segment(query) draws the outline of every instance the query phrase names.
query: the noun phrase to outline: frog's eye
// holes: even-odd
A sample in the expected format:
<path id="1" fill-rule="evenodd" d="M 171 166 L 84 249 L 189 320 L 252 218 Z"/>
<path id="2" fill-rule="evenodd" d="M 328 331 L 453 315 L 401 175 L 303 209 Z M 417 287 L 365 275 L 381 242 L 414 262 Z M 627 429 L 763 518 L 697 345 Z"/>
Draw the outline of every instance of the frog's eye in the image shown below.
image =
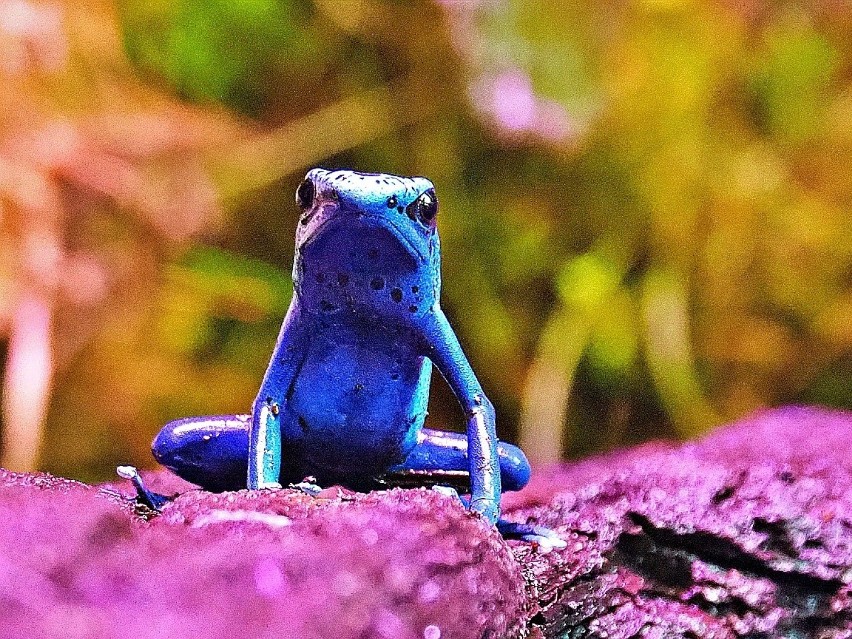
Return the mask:
<path id="1" fill-rule="evenodd" d="M 304 179 L 299 185 L 296 191 L 295 198 L 297 206 L 303 211 L 307 210 L 313 203 L 315 194 L 315 187 L 311 179 Z"/>
<path id="2" fill-rule="evenodd" d="M 434 189 L 429 189 L 423 193 L 413 202 L 407 208 L 407 214 L 412 220 L 416 219 L 428 226 L 433 224 L 438 211 L 438 203 Z"/>

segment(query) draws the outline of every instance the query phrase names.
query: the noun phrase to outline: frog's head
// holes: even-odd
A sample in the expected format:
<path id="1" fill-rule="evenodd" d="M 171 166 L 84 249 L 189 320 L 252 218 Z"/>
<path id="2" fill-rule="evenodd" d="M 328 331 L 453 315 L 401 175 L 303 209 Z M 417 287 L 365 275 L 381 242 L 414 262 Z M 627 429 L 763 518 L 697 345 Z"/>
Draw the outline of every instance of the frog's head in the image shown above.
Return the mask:
<path id="1" fill-rule="evenodd" d="M 331 314 L 354 308 L 365 308 L 378 314 L 416 316 L 427 312 L 438 301 L 440 285 L 440 253 L 436 222 L 438 204 L 432 182 L 422 177 L 405 178 L 389 175 L 312 169 L 296 191 L 296 202 L 301 211 L 296 237 L 296 251 L 293 275 L 296 293 L 307 310 Z"/>

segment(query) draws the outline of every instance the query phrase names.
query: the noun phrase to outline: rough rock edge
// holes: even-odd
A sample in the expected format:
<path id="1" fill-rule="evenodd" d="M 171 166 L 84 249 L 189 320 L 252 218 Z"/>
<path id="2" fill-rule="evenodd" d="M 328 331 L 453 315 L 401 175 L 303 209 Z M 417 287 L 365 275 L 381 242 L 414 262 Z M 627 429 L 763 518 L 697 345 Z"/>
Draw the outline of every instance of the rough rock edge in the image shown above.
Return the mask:
<path id="1" fill-rule="evenodd" d="M 762 639 L 772 637 L 820 638 L 852 636 L 852 471 L 852 415 L 843 412 L 791 407 L 765 412 L 718 430 L 703 440 L 677 448 L 651 446 L 636 454 L 622 452 L 551 471 L 514 502 L 511 518 L 555 527 L 570 540 L 567 550 L 538 557 L 521 545 L 513 548 L 527 580 L 533 635 L 549 637 L 682 637 Z"/>
<path id="2" fill-rule="evenodd" d="M 43 474 L 16 474 L 0 470 L 0 512 L 17 526 L 0 531 L 0 637 L 72 637 L 65 614 L 91 636 L 188 636 L 200 632 L 199 623 L 209 622 L 210 637 L 251 636 L 258 614 L 282 636 L 393 636 L 431 639 L 437 627 L 447 636 L 611 637 L 804 638 L 852 637 L 852 414 L 794 407 L 765 412 L 717 431 L 701 441 L 681 446 L 652 444 L 542 471 L 524 493 L 505 496 L 507 517 L 552 526 L 570 542 L 566 550 L 543 555 L 528 545 L 510 542 L 516 564 L 499 536 L 452 501 L 429 491 L 392 491 L 361 496 L 331 489 L 315 500 L 294 491 L 207 494 L 162 472 L 147 475 L 158 491 L 183 493 L 148 524 L 138 518 L 120 494 L 131 493 L 123 482 L 107 486 L 112 492 Z M 258 584 L 243 573 L 262 569 L 294 579 L 307 588 L 287 593 L 290 613 L 244 593 Z M 416 593 L 434 593 L 436 583 L 445 599 L 430 608 Z M 344 581 L 347 604 L 334 585 L 340 575 L 360 580 L 357 588 Z M 185 561 L 191 572 L 204 566 L 204 579 L 171 570 Z M 157 627 L 134 607 L 139 597 L 146 601 Z M 116 582 L 131 593 L 123 598 L 114 594 Z M 336 625 L 328 626 L 329 609 L 337 611 Z M 328 573 L 328 560 L 341 571 Z M 366 611 L 377 618 L 358 621 Z"/>

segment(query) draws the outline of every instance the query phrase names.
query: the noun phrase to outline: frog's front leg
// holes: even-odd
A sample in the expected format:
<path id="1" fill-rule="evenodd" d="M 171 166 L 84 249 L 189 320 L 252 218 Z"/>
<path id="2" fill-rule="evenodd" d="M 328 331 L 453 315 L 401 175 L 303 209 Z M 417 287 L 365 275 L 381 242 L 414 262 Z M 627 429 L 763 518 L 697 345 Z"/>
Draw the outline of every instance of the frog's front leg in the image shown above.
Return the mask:
<path id="1" fill-rule="evenodd" d="M 295 297 L 285 318 L 271 359 L 253 406 L 251 422 L 249 428 L 249 441 L 247 485 L 248 489 L 281 488 L 279 481 L 282 460 L 281 437 L 281 422 L 282 408 L 292 385 L 305 358 L 311 331 L 309 316 L 301 311 Z"/>
<path id="2" fill-rule="evenodd" d="M 469 509 L 479 513 L 491 523 L 496 523 L 499 517 L 499 503 L 501 492 L 501 479 L 498 458 L 495 412 L 474 373 L 449 322 L 441 309 L 437 307 L 421 318 L 419 327 L 424 344 L 424 353 L 438 368 L 450 386 L 461 405 L 467 418 L 468 459 L 471 496 Z"/>

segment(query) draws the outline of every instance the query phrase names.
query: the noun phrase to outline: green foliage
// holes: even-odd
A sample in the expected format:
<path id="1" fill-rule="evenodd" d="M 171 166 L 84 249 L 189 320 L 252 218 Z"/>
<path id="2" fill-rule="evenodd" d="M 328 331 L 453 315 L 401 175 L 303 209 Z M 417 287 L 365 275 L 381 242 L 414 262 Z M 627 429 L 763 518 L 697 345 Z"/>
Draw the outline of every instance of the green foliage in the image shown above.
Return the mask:
<path id="1" fill-rule="evenodd" d="M 830 99 L 832 78 L 839 56 L 830 40 L 809 24 L 802 24 L 798 21 L 788 21 L 777 25 L 766 34 L 765 51 L 758 61 L 754 81 L 756 96 L 766 115 L 768 133 L 793 142 L 802 142 L 819 134 L 825 118 L 825 104 Z"/>
<path id="2" fill-rule="evenodd" d="M 219 100 L 255 112 L 259 104 L 272 98 L 278 85 L 270 80 L 280 76 L 282 69 L 294 72 L 301 66 L 311 64 L 317 53 L 316 41 L 304 26 L 308 12 L 305 4 L 296 0 L 183 0 L 176 2 L 165 0 L 146 1 L 126 0 L 120 6 L 125 28 L 125 48 L 130 58 L 142 69 L 161 77 L 183 95 L 191 99 L 207 101 Z"/>
<path id="3" fill-rule="evenodd" d="M 217 345 L 222 353 L 227 353 L 227 360 L 233 364 L 256 360 L 251 352 L 243 352 L 238 348 L 225 348 L 223 342 L 234 337 L 217 334 L 217 323 L 230 320 L 238 321 L 241 325 L 258 322 L 268 317 L 283 318 L 292 290 L 291 280 L 280 270 L 259 261 L 209 247 L 197 246 L 188 252 L 179 263 L 173 265 L 166 269 L 161 312 L 158 319 L 157 341 L 166 345 L 184 357 L 199 357 Z"/>
<path id="4" fill-rule="evenodd" d="M 105 387 L 122 400 L 93 408 L 74 427 L 106 440 L 111 427 L 139 430 L 121 453 L 138 458 L 162 421 L 192 413 L 247 410 L 266 363 L 287 301 L 295 215 L 292 194 L 305 169 L 316 165 L 429 176 L 437 184 L 444 258 L 444 304 L 499 414 L 502 437 L 520 439 L 538 461 L 611 447 L 653 436 L 696 437 L 714 424 L 766 405 L 805 400 L 851 407 L 849 374 L 852 357 L 852 163 L 852 99 L 848 90 L 852 55 L 849 20 L 840 5 L 774 3 L 759 7 L 703 1 L 645 0 L 630 3 L 468 2 L 225 0 L 132 0 L 121 3 L 122 38 L 139 75 L 190 101 L 256 116 L 256 127 L 205 156 L 225 207 L 223 224 L 159 254 L 144 303 L 108 318 L 74 366 L 74 380 L 60 383 L 52 416 L 81 412 L 74 399 Z M 430 425 L 450 429 L 462 422 L 453 398 L 436 383 Z M 92 468 L 94 454 L 88 449 L 57 469 Z M 56 425 L 54 443 L 71 434 Z M 60 459 L 57 443 L 48 458 Z"/>

